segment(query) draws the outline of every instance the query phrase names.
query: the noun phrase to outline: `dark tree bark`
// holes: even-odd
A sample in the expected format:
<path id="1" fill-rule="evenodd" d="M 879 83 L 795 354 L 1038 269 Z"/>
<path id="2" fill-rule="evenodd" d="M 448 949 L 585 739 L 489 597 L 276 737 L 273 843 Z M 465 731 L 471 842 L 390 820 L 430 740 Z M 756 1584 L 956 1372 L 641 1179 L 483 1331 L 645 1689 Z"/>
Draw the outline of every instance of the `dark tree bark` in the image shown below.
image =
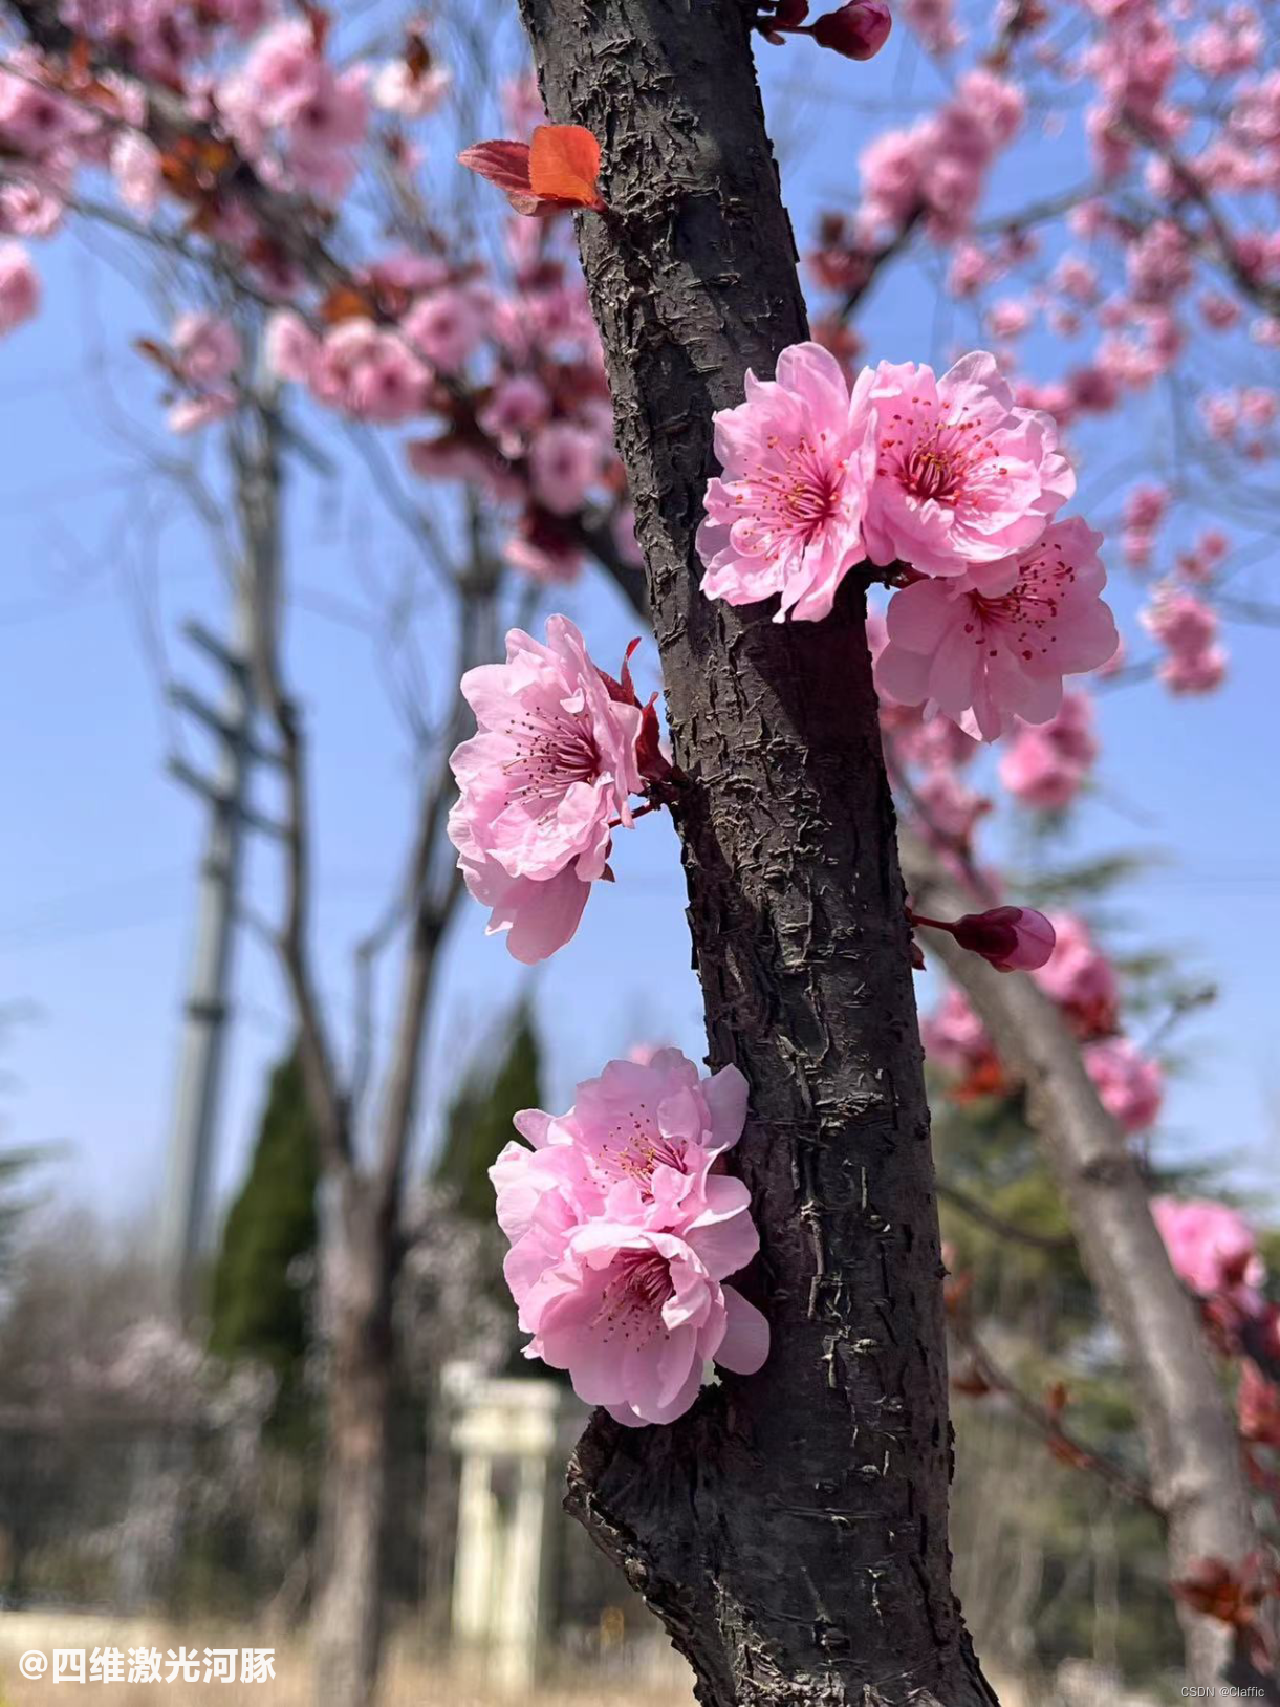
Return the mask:
<path id="1" fill-rule="evenodd" d="M 752 1117 L 736 1162 L 753 1191 L 763 1250 L 752 1283 L 772 1323 L 773 1351 L 759 1376 L 725 1380 L 673 1427 L 628 1431 L 596 1417 L 570 1466 L 570 1504 L 659 1614 L 694 1668 L 707 1707 L 991 1703 L 951 1592 L 946 1531 L 950 1449 L 936 1204 L 902 890 L 865 639 L 863 589 L 850 583 L 825 623 L 773 625 L 771 607 L 737 612 L 702 597 L 693 536 L 712 462 L 712 411 L 741 400 L 745 368 L 771 375 L 779 349 L 807 335 L 793 243 L 764 126 L 750 49 L 749 8 L 718 0 L 521 0 L 551 117 L 586 124 L 603 143 L 609 216 L 583 219 L 580 238 L 594 310 L 605 342 L 619 442 L 636 504 L 677 763 L 684 775 L 676 805 L 713 1063 L 736 1062 L 750 1082 Z"/>

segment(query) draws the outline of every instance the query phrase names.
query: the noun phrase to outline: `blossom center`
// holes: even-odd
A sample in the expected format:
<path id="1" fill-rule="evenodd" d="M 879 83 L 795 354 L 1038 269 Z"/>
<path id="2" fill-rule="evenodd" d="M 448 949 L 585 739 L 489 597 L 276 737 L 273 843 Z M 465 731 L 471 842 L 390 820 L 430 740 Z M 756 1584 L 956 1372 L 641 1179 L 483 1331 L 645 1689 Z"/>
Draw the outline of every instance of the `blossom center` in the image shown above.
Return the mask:
<path id="1" fill-rule="evenodd" d="M 983 434 L 977 421 L 961 419 L 941 420 L 918 398 L 915 404 L 924 413 L 913 416 L 894 414 L 880 444 L 877 475 L 894 479 L 906 495 L 921 503 L 930 501 L 955 509 L 973 494 L 973 482 L 983 462 L 994 454 L 989 437 Z"/>
<path id="2" fill-rule="evenodd" d="M 903 464 L 902 485 L 911 495 L 922 501 L 954 502 L 960 485 L 960 473 L 952 455 L 933 446 L 915 448 Z"/>
<path id="3" fill-rule="evenodd" d="M 634 1338 L 642 1342 L 650 1338 L 659 1326 L 661 1309 L 674 1292 L 668 1261 L 652 1250 L 625 1250 L 618 1253 L 610 1269 L 609 1279 L 595 1321 L 604 1323 L 608 1335 L 620 1326 L 624 1338 Z"/>
<path id="4" fill-rule="evenodd" d="M 661 1164 L 681 1173 L 686 1173 L 684 1146 L 666 1138 L 654 1128 L 642 1105 L 629 1126 L 617 1125 L 611 1129 L 608 1140 L 601 1146 L 600 1159 L 605 1169 L 616 1177 L 629 1179 L 638 1185 L 644 1195 L 650 1196 L 653 1170 Z"/>
<path id="5" fill-rule="evenodd" d="M 1004 629 L 1009 641 L 1025 661 L 1030 661 L 1036 651 L 1047 651 L 1057 640 L 1054 630 L 1060 618 L 1063 594 L 1076 581 L 1076 571 L 1063 555 L 1048 560 L 1040 558 L 1025 566 L 1017 584 L 1003 595 L 988 597 L 975 592 L 967 594 L 974 618 L 964 626 L 979 647 L 991 628 Z"/>
<path id="6" fill-rule="evenodd" d="M 838 512 L 846 461 L 832 458 L 825 442 L 829 434 L 820 432 L 816 446 L 806 436 L 786 447 L 776 435 L 767 440 L 768 449 L 778 454 L 781 464 L 759 464 L 753 482 L 761 522 L 779 533 L 800 537 L 806 545 L 826 528 Z"/>
<path id="7" fill-rule="evenodd" d="M 601 770 L 599 751 L 589 729 L 575 720 L 545 721 L 526 715 L 516 721 L 511 732 L 516 752 L 503 768 L 513 782 L 512 797 L 530 804 L 544 802 L 544 814 L 552 810 L 573 783 L 597 781 Z"/>

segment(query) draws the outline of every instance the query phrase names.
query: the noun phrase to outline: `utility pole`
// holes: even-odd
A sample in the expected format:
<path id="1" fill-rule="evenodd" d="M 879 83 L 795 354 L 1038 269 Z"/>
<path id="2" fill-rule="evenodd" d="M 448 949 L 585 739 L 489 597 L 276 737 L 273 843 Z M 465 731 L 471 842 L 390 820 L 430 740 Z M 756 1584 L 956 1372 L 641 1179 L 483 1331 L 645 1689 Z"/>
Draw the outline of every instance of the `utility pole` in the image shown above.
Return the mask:
<path id="1" fill-rule="evenodd" d="M 188 1323 L 197 1308 L 196 1273 L 209 1231 L 209 1195 L 222 1080 L 234 947 L 247 832 L 254 829 L 277 835 L 279 828 L 250 806 L 250 781 L 254 762 L 275 760 L 254 741 L 253 726 L 262 661 L 274 647 L 279 576 L 279 461 L 275 417 L 257 401 L 230 427 L 230 450 L 240 536 L 231 645 L 226 645 L 197 621 L 185 624 L 184 635 L 222 670 L 225 686 L 217 708 L 184 684 L 171 685 L 169 698 L 215 736 L 219 756 L 213 778 L 206 778 L 178 756 L 169 760 L 170 773 L 206 801 L 210 818 L 200 865 L 196 936 L 188 984 L 168 1152 L 167 1184 L 161 1224 L 161 1263 L 168 1306 L 178 1321 Z"/>
<path id="2" fill-rule="evenodd" d="M 250 670 L 253 600 L 243 568 L 237 579 L 233 645 L 229 649 L 198 623 L 187 624 L 185 635 L 222 668 L 225 682 L 219 710 L 182 685 L 171 688 L 171 699 L 213 732 L 220 747 L 214 779 L 207 781 L 179 758 L 170 760 L 170 771 L 205 800 L 210 815 L 199 869 L 196 935 L 187 991 L 168 1154 L 168 1176 L 161 1232 L 163 1274 L 169 1305 L 180 1320 L 188 1320 L 194 1308 L 194 1268 L 207 1232 L 209 1182 L 220 1095 L 237 908 L 242 872 L 251 763 L 252 679 Z"/>

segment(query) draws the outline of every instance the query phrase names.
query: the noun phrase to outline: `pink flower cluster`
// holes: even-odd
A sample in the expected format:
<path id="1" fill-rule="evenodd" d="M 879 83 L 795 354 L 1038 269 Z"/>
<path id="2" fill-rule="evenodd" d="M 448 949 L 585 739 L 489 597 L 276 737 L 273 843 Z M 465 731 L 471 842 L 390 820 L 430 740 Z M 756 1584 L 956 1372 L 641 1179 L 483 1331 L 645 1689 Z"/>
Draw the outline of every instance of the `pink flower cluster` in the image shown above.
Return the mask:
<path id="1" fill-rule="evenodd" d="M 187 391 L 168 410 L 169 429 L 178 434 L 190 433 L 229 414 L 235 408 L 236 396 L 229 382 L 242 361 L 242 341 L 234 326 L 222 317 L 206 313 L 189 313 L 178 316 L 171 333 L 172 374 Z"/>
<path id="2" fill-rule="evenodd" d="M 1087 695 L 1079 691 L 1064 693 L 1059 711 L 1044 724 L 1020 726 L 1001 757 L 997 771 L 1002 785 L 1023 805 L 1041 811 L 1061 811 L 1073 801 L 1085 783 L 1099 751 L 1092 702 Z"/>
<path id="3" fill-rule="evenodd" d="M 549 617 L 545 646 L 517 628 L 506 635 L 506 662 L 474 668 L 463 676 L 460 688 L 476 715 L 479 732 L 456 749 L 450 760 L 460 793 L 447 824 L 467 886 L 475 898 L 492 909 L 487 933 L 505 932 L 511 955 L 527 964 L 537 963 L 564 945 L 577 930 L 592 882 L 607 878 L 613 831 L 634 822 L 629 797 L 646 788 L 642 764 L 651 776 L 660 770 L 653 705 L 640 706 L 625 668 L 621 683 L 608 678 L 589 658 L 581 633 L 566 617 Z"/>
<path id="4" fill-rule="evenodd" d="M 574 1106 L 562 1117 L 528 1109 L 516 1116 L 516 1127 L 529 1146 L 509 1142 L 490 1171 L 496 1189 L 498 1221 L 511 1246 L 503 1267 L 525 1331 L 533 1336 L 524 1353 L 568 1372 L 577 1395 L 629 1426 L 672 1422 L 693 1405 L 709 1363 L 746 1376 L 759 1370 L 769 1351 L 767 1320 L 725 1279 L 749 1264 L 759 1247 L 746 1185 L 723 1171 L 721 1159 L 741 1136 L 747 1108 L 747 1083 L 732 1065 L 705 1079 L 679 1050 L 663 1047 L 644 1060 L 612 1060 L 598 1078 L 578 1085 Z"/>
<path id="5" fill-rule="evenodd" d="M 1042 724 L 1060 708 L 1063 674 L 1096 668 L 1116 649 L 1115 623 L 1100 596 L 1105 579 L 1094 534 L 1080 520 L 1053 521 L 1076 484 L 1049 417 L 1017 406 L 989 353 L 969 354 L 939 378 L 926 366 L 885 364 L 863 371 L 851 389 L 833 354 L 812 342 L 783 350 L 774 382 L 746 374 L 746 402 L 715 415 L 715 447 L 723 473 L 709 483 L 698 541 L 707 595 L 742 605 L 780 594 L 778 618 L 820 619 L 829 612 L 841 580 L 864 557 L 879 566 L 904 563 L 919 577 L 889 603 L 888 644 L 877 659 L 877 680 L 885 695 L 901 705 L 929 702 L 990 740 L 1014 726 L 1015 717 Z"/>
<path id="6" fill-rule="evenodd" d="M 275 22 L 259 36 L 243 64 L 217 86 L 217 106 L 239 148 L 267 180 L 303 190 L 332 202 L 342 199 L 355 174 L 358 151 L 369 124 L 368 67 L 359 63 L 339 72 L 329 62 L 311 18 Z"/>
<path id="7" fill-rule="evenodd" d="M 1218 617 L 1210 606 L 1190 592 L 1170 584 L 1156 589 L 1151 605 L 1140 616 L 1142 624 L 1164 649 L 1167 655 L 1157 672 L 1160 679 L 1176 694 L 1193 694 L 1209 692 L 1217 688 L 1225 677 L 1227 656 L 1218 639 Z"/>
<path id="8" fill-rule="evenodd" d="M 1245 1315 L 1256 1315 L 1263 1305 L 1259 1291 L 1266 1273 L 1252 1229 L 1241 1214 L 1228 1206 L 1205 1200 L 1182 1201 L 1168 1196 L 1152 1198 L 1151 1210 L 1176 1272 L 1194 1294 L 1203 1299 L 1223 1298 Z"/>
<path id="9" fill-rule="evenodd" d="M 1115 971 L 1109 960 L 1096 945 L 1087 926 L 1075 914 L 1055 913 L 1051 917 L 1055 932 L 1054 952 L 1036 978 L 1040 986 L 1063 1010 L 1077 1034 L 1086 1039 L 1105 1037 L 1114 1032 L 1117 1024 L 1120 991 Z"/>
<path id="10" fill-rule="evenodd" d="M 864 194 L 857 227 L 865 244 L 887 241 L 923 216 L 932 236 L 952 239 L 968 229 L 996 156 L 1016 138 L 1025 117 L 1026 99 L 1019 87 L 986 69 L 977 66 L 958 77 L 954 96 L 935 114 L 907 129 L 886 131 L 863 150 L 859 160 Z M 948 27 L 936 0 L 930 2 L 937 9 L 939 46 Z"/>
<path id="11" fill-rule="evenodd" d="M 893 595 L 887 614 L 888 643 L 877 662 L 877 686 L 895 702 L 911 704 L 926 702 L 988 741 L 1016 730 L 1020 722 L 1043 725 L 1056 715 L 1063 701 L 1063 675 L 1097 669 L 1111 657 L 1119 642 L 1114 620 L 1101 595 L 1107 576 L 1096 551 L 1102 537 L 1075 517 L 1050 526 L 1035 546 L 1000 563 L 976 569 L 962 579 L 920 579 Z"/>
<path id="12" fill-rule="evenodd" d="M 1084 1065 L 1104 1107 L 1125 1131 L 1132 1134 L 1148 1130 L 1157 1121 L 1164 1099 L 1164 1076 L 1158 1062 L 1144 1055 L 1128 1037 L 1110 1037 L 1086 1044 L 1083 1053 Z"/>
<path id="13" fill-rule="evenodd" d="M 384 328 L 365 317 L 348 318 L 317 337 L 293 311 L 282 311 L 271 317 L 266 336 L 266 360 L 274 372 L 283 379 L 304 383 L 318 402 L 356 418 L 380 425 L 399 424 L 422 411 L 432 374 L 399 331 Z"/>

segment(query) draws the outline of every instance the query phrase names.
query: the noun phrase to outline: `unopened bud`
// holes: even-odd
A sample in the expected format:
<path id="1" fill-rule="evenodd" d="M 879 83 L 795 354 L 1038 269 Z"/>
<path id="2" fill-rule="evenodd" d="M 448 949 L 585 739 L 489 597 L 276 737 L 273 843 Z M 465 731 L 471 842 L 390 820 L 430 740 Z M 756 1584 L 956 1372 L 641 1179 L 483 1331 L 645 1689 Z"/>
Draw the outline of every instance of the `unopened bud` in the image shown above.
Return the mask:
<path id="1" fill-rule="evenodd" d="M 856 61 L 871 60 L 881 49 L 889 37 L 892 21 L 889 9 L 881 0 L 852 0 L 837 11 L 821 17 L 811 26 L 811 34 L 818 43 Z"/>

